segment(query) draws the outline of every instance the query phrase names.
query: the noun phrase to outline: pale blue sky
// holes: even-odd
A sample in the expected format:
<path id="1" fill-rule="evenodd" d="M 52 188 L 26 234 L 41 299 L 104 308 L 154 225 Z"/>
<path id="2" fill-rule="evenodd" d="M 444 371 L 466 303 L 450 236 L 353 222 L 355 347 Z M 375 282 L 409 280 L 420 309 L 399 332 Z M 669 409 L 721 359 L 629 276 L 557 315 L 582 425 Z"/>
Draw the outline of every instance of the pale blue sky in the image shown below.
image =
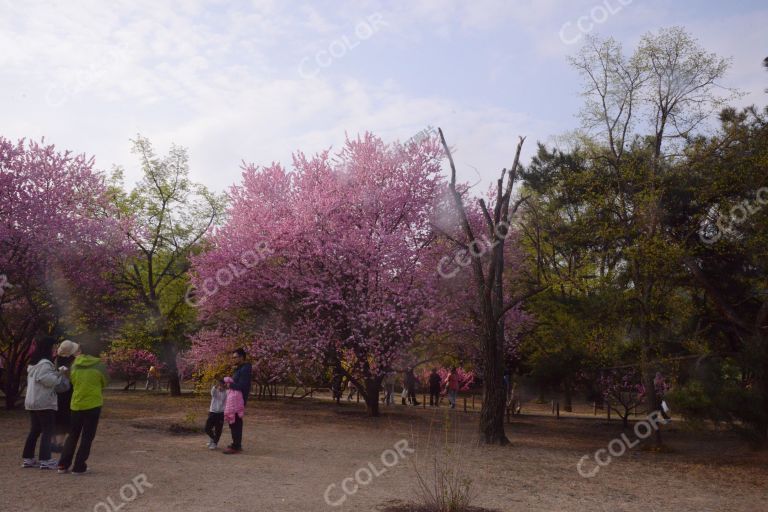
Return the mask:
<path id="1" fill-rule="evenodd" d="M 643 33 L 672 25 L 683 25 L 709 50 L 734 59 L 725 84 L 749 93 L 737 103 L 766 105 L 768 74 L 760 64 L 768 54 L 768 5 L 758 1 L 559 0 L 477 1 L 258 1 L 68 1 L 0 0 L 0 134 L 10 138 L 43 136 L 63 148 L 95 155 L 98 167 L 125 166 L 129 180 L 137 178 L 137 160 L 130 153 L 129 139 L 138 132 L 150 138 L 163 153 L 171 142 L 189 147 L 193 178 L 220 191 L 238 180 L 240 160 L 264 164 L 277 160 L 289 163 L 292 150 L 311 152 L 340 145 L 346 133 L 370 130 L 389 140 L 405 140 L 427 126 L 441 126 L 457 151 L 461 178 L 475 183 L 479 171 L 482 189 L 511 160 L 517 135 L 528 135 L 526 158 L 534 151 L 536 139 L 547 142 L 578 127 L 579 79 L 565 60 L 578 49 L 578 19 L 584 16 L 582 27 L 622 41 L 629 53 Z"/>

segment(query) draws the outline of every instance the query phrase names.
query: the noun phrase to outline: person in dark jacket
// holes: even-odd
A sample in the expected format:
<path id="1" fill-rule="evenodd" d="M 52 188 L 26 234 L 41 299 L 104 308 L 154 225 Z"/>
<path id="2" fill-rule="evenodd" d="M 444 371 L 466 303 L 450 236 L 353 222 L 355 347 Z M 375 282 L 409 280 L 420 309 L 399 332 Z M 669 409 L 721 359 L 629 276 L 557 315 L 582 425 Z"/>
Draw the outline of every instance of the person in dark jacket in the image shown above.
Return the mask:
<path id="1" fill-rule="evenodd" d="M 405 374 L 404 384 L 407 391 L 407 397 L 409 402 L 414 406 L 420 405 L 418 401 L 416 396 L 417 388 L 417 379 L 414 372 L 414 368 L 409 368 Z"/>
<path id="2" fill-rule="evenodd" d="M 55 418 L 55 434 L 52 440 L 52 452 L 62 453 L 65 441 L 71 425 L 71 413 L 70 404 L 73 393 L 73 387 L 69 386 L 66 391 L 57 393 L 57 397 L 58 407 Z M 75 355 L 80 345 L 69 340 L 65 340 L 58 345 L 55 366 L 60 369 L 64 366 L 68 371 L 72 366 L 75 359 Z"/>
<path id="3" fill-rule="evenodd" d="M 335 371 L 332 378 L 331 385 L 332 395 L 334 402 L 335 400 L 338 405 L 342 396 L 342 388 L 343 376 L 339 371 Z"/>
<path id="4" fill-rule="evenodd" d="M 246 353 L 244 349 L 239 348 L 231 354 L 237 369 L 232 376 L 233 382 L 229 384 L 229 388 L 241 391 L 244 404 L 246 406 L 251 387 L 252 371 L 252 365 L 246 361 Z M 227 449 L 222 452 L 225 454 L 236 454 L 242 452 L 242 441 L 243 421 L 241 417 L 236 417 L 235 421 L 229 425 L 232 438 L 232 443 Z"/>
<path id="5" fill-rule="evenodd" d="M 430 406 L 439 406 L 441 389 L 442 379 L 438 373 L 436 368 L 433 368 L 428 381 L 429 385 L 430 401 Z"/>

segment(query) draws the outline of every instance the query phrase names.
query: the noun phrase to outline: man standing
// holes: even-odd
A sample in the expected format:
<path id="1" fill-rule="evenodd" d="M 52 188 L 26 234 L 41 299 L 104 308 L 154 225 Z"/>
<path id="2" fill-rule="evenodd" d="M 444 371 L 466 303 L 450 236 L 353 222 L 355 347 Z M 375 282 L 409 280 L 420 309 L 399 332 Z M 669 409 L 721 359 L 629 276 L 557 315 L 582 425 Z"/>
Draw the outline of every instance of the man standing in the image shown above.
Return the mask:
<path id="1" fill-rule="evenodd" d="M 242 392 L 243 405 L 246 405 L 251 386 L 252 372 L 252 367 L 250 363 L 246 362 L 246 353 L 243 348 L 239 348 L 231 354 L 237 369 L 232 377 L 233 382 L 229 384 L 229 389 Z M 232 443 L 227 449 L 222 452 L 225 454 L 239 454 L 242 450 L 242 440 L 243 422 L 242 417 L 236 416 L 235 421 L 229 425 L 232 438 Z"/>
<path id="2" fill-rule="evenodd" d="M 430 406 L 439 406 L 441 387 L 441 378 L 438 373 L 436 368 L 433 368 L 428 381 L 429 385 L 430 401 Z"/>
<path id="3" fill-rule="evenodd" d="M 418 406 L 419 404 L 416 397 L 417 387 L 418 382 L 414 372 L 414 368 L 409 368 L 405 374 L 404 385 L 407 392 L 407 398 L 410 403 L 414 406 Z"/>

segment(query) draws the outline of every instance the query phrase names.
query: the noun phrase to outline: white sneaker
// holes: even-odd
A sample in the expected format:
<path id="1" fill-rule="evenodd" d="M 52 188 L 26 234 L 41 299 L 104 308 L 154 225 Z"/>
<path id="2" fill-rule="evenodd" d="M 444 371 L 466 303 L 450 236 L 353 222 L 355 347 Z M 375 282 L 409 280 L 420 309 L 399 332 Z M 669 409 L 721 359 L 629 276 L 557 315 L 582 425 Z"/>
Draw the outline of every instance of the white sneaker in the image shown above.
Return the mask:
<path id="1" fill-rule="evenodd" d="M 41 470 L 53 470 L 57 469 L 58 465 L 58 461 L 55 459 L 51 459 L 44 461 L 40 461 L 40 465 L 39 466 Z"/>
<path id="2" fill-rule="evenodd" d="M 217 449 L 217 443 L 211 442 L 210 444 L 209 442 L 208 448 L 209 450 L 213 450 Z"/>
<path id="3" fill-rule="evenodd" d="M 24 460 L 23 458 L 22 468 L 38 468 L 39 466 L 39 462 L 35 459 L 29 459 L 25 458 Z"/>

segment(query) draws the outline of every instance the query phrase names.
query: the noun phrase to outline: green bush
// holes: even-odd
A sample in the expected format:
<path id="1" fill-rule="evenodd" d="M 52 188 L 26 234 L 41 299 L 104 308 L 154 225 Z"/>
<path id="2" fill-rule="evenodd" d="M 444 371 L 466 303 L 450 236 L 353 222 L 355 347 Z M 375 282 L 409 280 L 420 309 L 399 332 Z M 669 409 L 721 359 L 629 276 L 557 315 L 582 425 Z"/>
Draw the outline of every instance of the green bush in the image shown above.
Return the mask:
<path id="1" fill-rule="evenodd" d="M 768 413 L 763 406 L 765 398 L 749 377 L 740 371 L 734 360 L 711 360 L 705 367 L 701 368 L 696 376 L 683 385 L 668 393 L 668 400 L 674 409 L 695 425 L 702 425 L 707 419 L 718 425 L 726 424 L 743 434 L 751 440 L 757 442 L 765 442 L 765 427 L 768 422 Z"/>

